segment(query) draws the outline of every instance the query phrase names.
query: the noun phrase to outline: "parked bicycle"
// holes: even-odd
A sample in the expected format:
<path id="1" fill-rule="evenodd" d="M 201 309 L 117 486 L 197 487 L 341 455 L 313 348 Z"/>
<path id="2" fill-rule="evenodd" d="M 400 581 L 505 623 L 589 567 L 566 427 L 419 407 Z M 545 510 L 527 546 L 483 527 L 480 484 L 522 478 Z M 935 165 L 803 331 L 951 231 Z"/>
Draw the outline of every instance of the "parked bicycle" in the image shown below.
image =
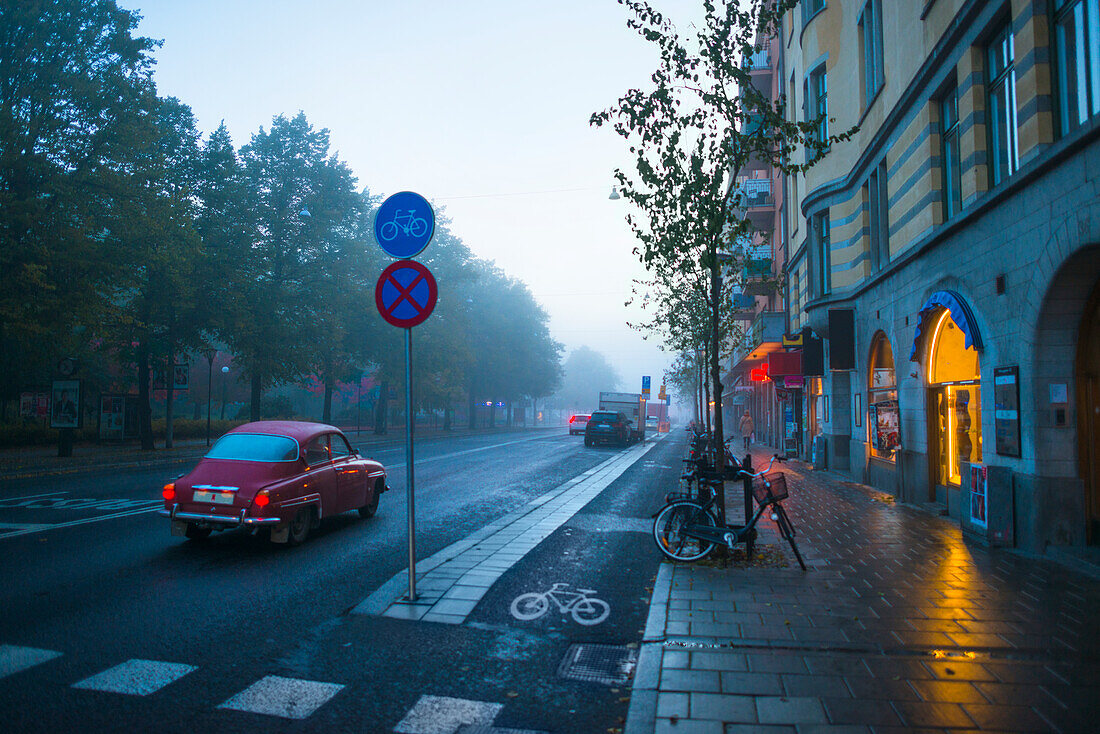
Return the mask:
<path id="1" fill-rule="evenodd" d="M 575 592 L 567 591 L 568 583 L 556 583 L 546 592 L 533 592 L 522 594 L 514 599 L 510 607 L 511 613 L 515 618 L 526 621 L 542 617 L 548 610 L 552 601 L 562 614 L 570 613 L 577 623 L 588 626 L 598 624 L 606 619 L 610 612 L 610 605 L 605 601 L 590 595 L 598 593 L 594 590 L 578 588 Z"/>
<path id="2" fill-rule="evenodd" d="M 417 237 L 423 237 L 428 231 L 429 226 L 427 220 L 415 216 L 415 209 L 404 210 L 396 209 L 392 220 L 383 224 L 379 232 L 379 237 L 385 241 L 392 241 L 397 235 L 399 230 L 408 236 Z"/>
<path id="3" fill-rule="evenodd" d="M 724 480 L 715 476 L 699 479 L 700 488 L 706 488 L 704 500 L 678 499 L 668 504 L 656 514 L 653 526 L 653 536 L 658 547 L 665 556 L 676 561 L 696 561 L 708 556 L 720 543 L 732 550 L 738 543 L 745 542 L 752 536 L 756 523 L 768 508 L 782 535 L 788 542 L 802 569 L 807 569 L 794 538 L 796 531 L 780 502 L 789 496 L 784 473 L 770 473 L 774 462 L 783 460 L 775 454 L 766 468 L 756 474 L 740 468 L 736 474 L 753 479 L 753 495 L 759 507 L 744 526 L 719 524 L 714 508 L 718 500 L 713 488 Z"/>

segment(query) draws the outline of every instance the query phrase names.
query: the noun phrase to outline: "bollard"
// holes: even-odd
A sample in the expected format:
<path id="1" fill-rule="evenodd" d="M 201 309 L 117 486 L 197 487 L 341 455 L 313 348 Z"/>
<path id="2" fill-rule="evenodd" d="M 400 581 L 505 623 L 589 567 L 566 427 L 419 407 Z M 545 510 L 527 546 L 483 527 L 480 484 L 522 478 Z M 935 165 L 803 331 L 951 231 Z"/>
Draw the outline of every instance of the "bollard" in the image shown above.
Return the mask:
<path id="1" fill-rule="evenodd" d="M 745 511 L 745 522 L 747 525 L 753 514 L 753 501 L 752 486 L 753 478 L 745 476 L 743 480 Z M 754 526 L 747 534 L 745 539 L 746 547 L 746 558 L 751 561 L 754 552 L 755 540 L 757 536 L 757 532 Z M 751 453 L 744 457 L 742 469 L 747 472 L 752 473 L 753 471 Z"/>

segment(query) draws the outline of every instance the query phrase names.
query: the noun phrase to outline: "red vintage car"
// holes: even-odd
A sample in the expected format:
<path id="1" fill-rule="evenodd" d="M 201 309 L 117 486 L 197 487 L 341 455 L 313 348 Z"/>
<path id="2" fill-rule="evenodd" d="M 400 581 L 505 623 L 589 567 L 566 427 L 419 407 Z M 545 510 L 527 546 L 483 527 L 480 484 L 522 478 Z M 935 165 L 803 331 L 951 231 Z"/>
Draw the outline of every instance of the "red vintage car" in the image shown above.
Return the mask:
<path id="1" fill-rule="evenodd" d="M 337 427 L 310 422 L 266 421 L 241 425 L 222 436 L 193 470 L 163 487 L 165 507 L 158 513 L 172 520 L 172 534 L 194 539 L 208 538 L 212 531 L 244 527 L 254 529 L 269 528 L 272 542 L 299 545 L 323 518 L 355 509 L 364 517 L 375 515 L 381 494 L 388 489 L 385 469 L 380 463 L 360 456 Z"/>

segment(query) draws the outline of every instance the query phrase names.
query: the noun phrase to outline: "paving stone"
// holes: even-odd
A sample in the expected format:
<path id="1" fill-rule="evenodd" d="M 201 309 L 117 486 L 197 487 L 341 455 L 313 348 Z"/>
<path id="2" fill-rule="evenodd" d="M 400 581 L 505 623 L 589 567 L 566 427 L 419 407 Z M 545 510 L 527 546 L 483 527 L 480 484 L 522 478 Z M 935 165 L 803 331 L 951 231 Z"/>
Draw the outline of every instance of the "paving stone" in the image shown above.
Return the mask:
<path id="1" fill-rule="evenodd" d="M 692 651 L 690 668 L 695 669 L 725 671 L 748 672 L 748 667 L 746 655 L 739 653 L 714 651 L 696 652 Z"/>
<path id="2" fill-rule="evenodd" d="M 761 653 L 746 654 L 748 665 L 750 671 L 756 673 L 770 672 L 775 673 L 804 673 L 808 672 L 804 659 L 800 656 L 789 654 Z"/>
<path id="3" fill-rule="evenodd" d="M 997 677 L 981 664 L 967 662 L 945 661 L 926 661 L 922 664 L 938 678 L 947 680 L 980 681 L 995 681 Z"/>
<path id="4" fill-rule="evenodd" d="M 658 693 L 657 704 L 657 716 L 667 718 L 675 717 L 683 719 L 689 717 L 689 703 L 691 694 L 687 693 L 663 693 Z"/>
<path id="5" fill-rule="evenodd" d="M 676 691 L 693 692 L 697 691 L 710 692 L 718 692 L 723 690 L 719 673 L 715 671 L 669 669 L 671 670 L 662 670 L 659 691 Z"/>
<path id="6" fill-rule="evenodd" d="M 778 697 L 760 696 L 755 699 L 757 713 L 760 723 L 788 724 L 823 723 L 828 722 L 824 709 L 820 700 L 816 698 L 806 697 Z"/>
<path id="7" fill-rule="evenodd" d="M 779 674 L 757 673 L 721 672 L 721 691 L 727 693 L 750 695 L 773 695 L 778 696 L 784 694 Z"/>
<path id="8" fill-rule="evenodd" d="M 757 721 L 757 715 L 753 697 L 736 695 L 704 693 L 692 693 L 690 697 L 690 718 L 694 720 L 702 719 L 726 722 L 753 723 Z"/>
<path id="9" fill-rule="evenodd" d="M 987 703 L 986 699 L 981 694 L 978 689 L 971 684 L 966 682 L 932 681 L 915 680 L 909 682 L 924 701 L 933 702 L 958 703 Z"/>
<path id="10" fill-rule="evenodd" d="M 787 674 L 782 674 L 781 679 L 787 696 L 804 697 L 810 696 L 822 698 L 829 697 L 851 697 L 851 694 L 843 678 L 834 676 L 822 676 Z"/>
<path id="11" fill-rule="evenodd" d="M 724 734 L 722 723 L 717 721 L 703 721 L 687 719 L 678 719 L 656 718 L 655 734 Z"/>
<path id="12" fill-rule="evenodd" d="M 952 703 L 906 702 L 895 702 L 894 706 L 902 720 L 903 724 L 908 727 L 965 728 L 971 728 L 975 726 L 975 722 L 968 716 L 960 705 Z"/>
<path id="13" fill-rule="evenodd" d="M 1010 732 L 1018 732 L 1023 731 L 1030 732 L 1043 731 L 1048 728 L 1049 724 L 1031 708 L 1024 706 L 1014 706 L 971 704 L 967 703 L 963 707 L 968 715 L 983 729 Z"/>
<path id="14" fill-rule="evenodd" d="M 888 700 L 859 700 L 848 698 L 836 698 L 824 697 L 822 701 L 831 722 L 835 724 L 852 724 L 872 726 L 898 726 L 902 723 L 894 708 Z"/>

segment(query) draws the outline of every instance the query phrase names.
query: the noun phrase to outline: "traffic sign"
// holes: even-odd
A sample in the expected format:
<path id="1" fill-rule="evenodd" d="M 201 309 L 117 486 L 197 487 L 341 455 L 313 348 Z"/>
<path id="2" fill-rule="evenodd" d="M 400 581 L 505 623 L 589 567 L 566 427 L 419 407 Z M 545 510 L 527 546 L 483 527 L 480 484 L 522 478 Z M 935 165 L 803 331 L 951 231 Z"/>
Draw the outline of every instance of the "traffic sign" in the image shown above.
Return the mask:
<path id="1" fill-rule="evenodd" d="M 648 397 L 651 391 L 651 376 L 642 376 L 642 395 Z"/>
<path id="2" fill-rule="evenodd" d="M 387 322 L 399 328 L 410 328 L 424 322 L 432 312 L 437 301 L 438 289 L 435 279 L 427 268 L 419 262 L 411 260 L 400 260 L 393 263 L 383 271 L 376 285 L 375 298 L 378 311 Z"/>
<path id="3" fill-rule="evenodd" d="M 424 197 L 414 192 L 404 191 L 392 195 L 383 202 L 376 215 L 374 225 L 375 237 L 382 249 L 395 258 L 410 258 L 416 256 L 427 246 L 434 232 L 434 214 L 430 205 Z"/>

